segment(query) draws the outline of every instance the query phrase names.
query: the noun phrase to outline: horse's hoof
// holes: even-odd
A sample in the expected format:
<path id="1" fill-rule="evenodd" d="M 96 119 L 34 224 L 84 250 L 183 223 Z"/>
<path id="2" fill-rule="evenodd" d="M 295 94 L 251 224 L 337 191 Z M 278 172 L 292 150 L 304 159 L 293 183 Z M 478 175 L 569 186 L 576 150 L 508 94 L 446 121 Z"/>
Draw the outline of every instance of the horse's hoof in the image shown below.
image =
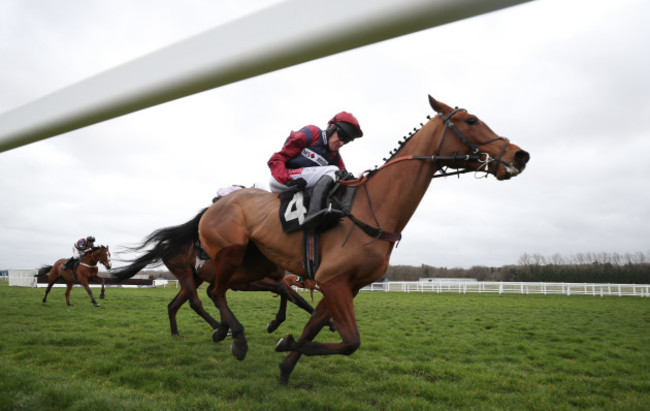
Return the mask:
<path id="1" fill-rule="evenodd" d="M 279 380 L 279 384 L 283 386 L 287 386 L 288 384 L 290 375 L 293 369 L 293 367 L 286 367 L 282 361 L 279 365 L 279 366 L 281 373 Z"/>
<path id="2" fill-rule="evenodd" d="M 105 299 L 104 295 L 102 295 L 101 294 L 100 299 Z"/>
<path id="3" fill-rule="evenodd" d="M 289 334 L 284 337 L 280 339 L 276 345 L 275 350 L 277 352 L 284 352 L 291 351 L 291 346 L 294 342 L 293 334 Z"/>
<path id="4" fill-rule="evenodd" d="M 237 360 L 242 361 L 246 356 L 248 349 L 248 348 L 247 344 L 245 340 L 235 340 L 231 346 L 231 351 L 233 355 Z"/>
<path id="5" fill-rule="evenodd" d="M 215 329 L 214 329 L 212 334 L 212 338 L 214 342 L 219 342 L 225 339 L 229 330 L 228 329 L 224 329 L 224 327 L 220 327 Z"/>
<path id="6" fill-rule="evenodd" d="M 279 323 L 277 321 L 273 320 L 267 326 L 267 332 L 270 333 L 274 332 L 279 327 Z"/>
<path id="7" fill-rule="evenodd" d="M 101 305 L 97 303 L 95 303 L 94 306 L 97 307 L 101 307 Z"/>

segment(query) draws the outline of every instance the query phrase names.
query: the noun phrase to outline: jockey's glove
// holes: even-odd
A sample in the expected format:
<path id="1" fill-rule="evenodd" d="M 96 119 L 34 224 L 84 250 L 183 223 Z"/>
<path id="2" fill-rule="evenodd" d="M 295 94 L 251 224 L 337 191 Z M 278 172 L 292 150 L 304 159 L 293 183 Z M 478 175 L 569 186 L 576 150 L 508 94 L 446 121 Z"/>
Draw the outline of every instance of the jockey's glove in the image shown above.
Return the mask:
<path id="1" fill-rule="evenodd" d="M 302 178 L 298 178 L 296 179 L 291 179 L 286 182 L 285 185 L 289 187 L 294 187 L 301 190 L 305 188 L 307 184 L 306 180 Z"/>

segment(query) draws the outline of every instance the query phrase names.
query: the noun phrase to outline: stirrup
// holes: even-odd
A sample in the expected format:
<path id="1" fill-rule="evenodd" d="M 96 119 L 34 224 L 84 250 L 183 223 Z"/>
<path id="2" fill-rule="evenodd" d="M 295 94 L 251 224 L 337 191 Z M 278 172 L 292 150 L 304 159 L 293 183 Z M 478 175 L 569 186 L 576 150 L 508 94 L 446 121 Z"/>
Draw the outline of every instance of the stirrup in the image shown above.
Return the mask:
<path id="1" fill-rule="evenodd" d="M 332 226 L 336 224 L 339 220 L 345 216 L 345 215 L 342 211 L 334 209 L 330 206 L 329 207 L 318 211 L 310 215 L 306 216 L 302 223 L 300 227 L 304 230 L 313 230 L 319 227 L 324 226 Z"/>

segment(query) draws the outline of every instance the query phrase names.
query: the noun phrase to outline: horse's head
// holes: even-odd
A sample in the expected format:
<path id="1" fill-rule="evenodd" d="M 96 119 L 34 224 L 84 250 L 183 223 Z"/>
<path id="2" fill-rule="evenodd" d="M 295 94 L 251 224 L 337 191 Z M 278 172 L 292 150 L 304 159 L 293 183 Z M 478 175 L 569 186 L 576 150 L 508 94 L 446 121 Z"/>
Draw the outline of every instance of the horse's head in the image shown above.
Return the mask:
<path id="1" fill-rule="evenodd" d="M 93 253 L 94 258 L 98 262 L 102 263 L 105 267 L 105 268 L 110 270 L 112 265 L 111 260 L 111 255 L 108 246 L 102 246 L 97 247 Z"/>
<path id="2" fill-rule="evenodd" d="M 445 161 L 445 165 L 454 168 L 462 168 L 468 170 L 482 171 L 492 174 L 499 180 L 506 180 L 521 173 L 530 159 L 530 155 L 515 144 L 510 143 L 508 139 L 495 134 L 487 125 L 476 116 L 468 112 L 464 109 L 452 108 L 445 104 L 440 102 L 429 96 L 429 103 L 442 119 L 445 128 L 435 155 L 443 157 L 450 157 L 454 159 Z M 458 158 L 454 158 L 456 154 Z"/>

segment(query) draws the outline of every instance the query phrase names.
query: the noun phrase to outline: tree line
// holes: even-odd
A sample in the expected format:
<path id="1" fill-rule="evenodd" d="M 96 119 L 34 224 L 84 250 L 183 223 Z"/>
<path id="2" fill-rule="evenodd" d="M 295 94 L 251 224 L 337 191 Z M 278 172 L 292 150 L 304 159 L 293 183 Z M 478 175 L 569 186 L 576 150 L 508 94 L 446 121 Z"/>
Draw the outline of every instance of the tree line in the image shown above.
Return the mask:
<path id="1" fill-rule="evenodd" d="M 600 283 L 641 284 L 650 284 L 650 250 L 647 254 L 642 252 L 620 254 L 616 253 L 579 253 L 567 256 L 556 254 L 549 256 L 525 253 L 521 255 L 516 265 L 509 265 L 498 267 L 476 266 L 467 269 L 457 268 L 436 267 L 423 264 L 419 266 L 410 266 L 402 265 L 390 266 L 385 277 L 388 281 L 416 281 L 422 278 L 469 278 L 481 281 L 530 282 Z"/>
<path id="2" fill-rule="evenodd" d="M 417 281 L 421 278 L 466 278 L 481 281 L 528 282 L 601 283 L 636 284 L 650 284 L 650 250 L 646 253 L 641 252 L 631 253 L 579 253 L 567 256 L 556 254 L 546 256 L 536 253 L 532 254 L 524 253 L 519 258 L 517 264 L 498 267 L 476 266 L 467 269 L 459 268 L 436 267 L 424 264 L 419 266 L 401 265 L 390 265 L 384 278 L 389 281 Z M 163 278 L 171 280 L 175 278 L 172 274 L 164 270 L 147 270 L 140 273 L 149 276 L 153 279 Z"/>

